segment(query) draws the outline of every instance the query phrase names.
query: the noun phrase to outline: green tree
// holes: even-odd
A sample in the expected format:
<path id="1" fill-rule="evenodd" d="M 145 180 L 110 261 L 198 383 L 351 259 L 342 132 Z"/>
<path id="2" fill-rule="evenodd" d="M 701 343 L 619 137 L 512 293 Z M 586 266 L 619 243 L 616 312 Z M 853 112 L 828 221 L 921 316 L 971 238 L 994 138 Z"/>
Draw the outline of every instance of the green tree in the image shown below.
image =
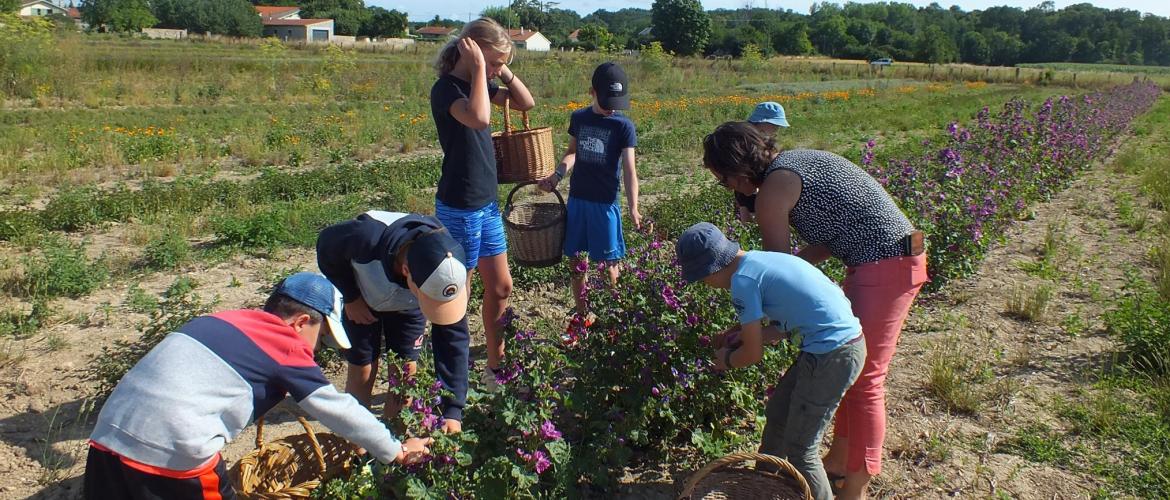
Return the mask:
<path id="1" fill-rule="evenodd" d="M 855 45 L 856 41 L 848 35 L 846 20 L 840 15 L 831 15 L 824 18 L 814 24 L 810 38 L 817 51 L 826 55 L 836 55 L 850 45 Z"/>
<path id="2" fill-rule="evenodd" d="M 481 16 L 493 19 L 506 28 L 517 29 L 520 27 L 520 19 L 516 12 L 509 7 L 503 6 L 492 6 L 484 9 L 480 14 Z"/>
<path id="3" fill-rule="evenodd" d="M 578 41 L 585 50 L 593 50 L 606 49 L 614 44 L 614 36 L 605 27 L 598 24 L 591 23 L 581 27 L 578 36 Z"/>
<path id="4" fill-rule="evenodd" d="M 406 13 L 395 10 L 389 10 L 379 7 L 369 7 L 370 16 L 359 32 L 360 35 L 377 38 L 390 37 L 405 37 L 408 20 Z"/>
<path id="5" fill-rule="evenodd" d="M 246 0 L 152 0 L 152 11 L 160 24 L 168 27 L 181 28 L 198 33 L 208 33 L 235 36 L 258 37 L 262 31 L 262 24 L 251 3 Z"/>
<path id="6" fill-rule="evenodd" d="M 948 63 L 957 60 L 957 52 L 954 41 L 938 26 L 930 26 L 919 33 L 916 56 L 919 61 L 933 63 Z"/>
<path id="7" fill-rule="evenodd" d="M 22 3 L 21 0 L 0 0 L 0 13 L 4 13 L 15 12 L 19 9 Z"/>
<path id="8" fill-rule="evenodd" d="M 960 48 L 960 57 L 962 62 L 984 65 L 988 64 L 991 59 L 991 49 L 986 39 L 980 32 L 970 31 L 964 34 Z"/>
<path id="9" fill-rule="evenodd" d="M 773 34 L 772 41 L 773 48 L 777 53 L 787 55 L 807 55 L 814 52 L 814 48 L 809 38 L 807 25 L 802 22 L 797 23 L 789 23 L 783 26 Z"/>
<path id="10" fill-rule="evenodd" d="M 366 9 L 362 0 L 303 0 L 300 5 L 302 18 L 334 19 L 334 32 L 339 35 L 357 35 L 361 28 L 367 21 L 371 13 Z"/>
<path id="11" fill-rule="evenodd" d="M 94 29 L 118 32 L 138 32 L 145 28 L 154 26 L 158 21 L 152 13 L 147 0 L 81 0 L 80 8 L 83 20 Z"/>
<path id="12" fill-rule="evenodd" d="M 1005 66 L 1017 64 L 1023 45 L 1017 36 L 1002 31 L 992 30 L 985 35 L 989 49 L 990 64 Z"/>
<path id="13" fill-rule="evenodd" d="M 692 55 L 700 53 L 708 43 L 711 33 L 711 25 L 709 17 L 698 0 L 655 0 L 651 8 L 652 29 L 654 38 L 662 42 L 664 49 L 683 55 Z"/>

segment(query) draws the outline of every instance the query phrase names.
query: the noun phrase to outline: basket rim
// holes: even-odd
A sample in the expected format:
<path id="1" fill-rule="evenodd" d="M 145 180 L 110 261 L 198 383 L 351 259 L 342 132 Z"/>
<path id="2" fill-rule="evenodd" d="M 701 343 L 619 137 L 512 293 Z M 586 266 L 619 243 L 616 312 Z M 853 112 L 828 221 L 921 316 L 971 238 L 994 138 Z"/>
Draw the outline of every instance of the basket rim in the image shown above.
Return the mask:
<path id="1" fill-rule="evenodd" d="M 562 196 L 557 189 L 553 188 L 552 193 L 556 195 L 560 206 L 560 212 L 557 217 L 551 219 L 540 224 L 530 225 L 525 226 L 511 221 L 509 217 L 512 213 L 515 206 L 513 199 L 514 195 L 521 187 L 538 184 L 536 181 L 526 181 L 517 183 L 510 192 L 506 200 L 504 212 L 502 217 L 503 221 L 508 228 L 519 231 L 534 231 L 547 229 L 561 223 L 567 219 L 567 208 Z"/>

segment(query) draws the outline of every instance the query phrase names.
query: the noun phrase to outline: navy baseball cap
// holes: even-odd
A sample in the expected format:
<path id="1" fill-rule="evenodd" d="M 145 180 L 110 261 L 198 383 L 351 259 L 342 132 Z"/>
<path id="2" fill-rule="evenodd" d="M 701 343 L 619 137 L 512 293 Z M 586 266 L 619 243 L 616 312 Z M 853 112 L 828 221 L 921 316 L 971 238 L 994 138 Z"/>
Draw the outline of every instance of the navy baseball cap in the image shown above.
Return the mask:
<path id="1" fill-rule="evenodd" d="M 625 110 L 630 108 L 630 98 L 628 90 L 628 78 L 622 67 L 613 62 L 607 62 L 598 66 L 595 70 L 592 77 L 592 86 L 600 107 L 609 110 Z"/>
<path id="2" fill-rule="evenodd" d="M 468 298 L 466 257 L 463 248 L 450 234 L 445 228 L 420 235 L 414 239 L 407 253 L 406 259 L 409 286 L 416 296 L 422 313 L 431 323 L 439 325 L 450 325 L 462 320 L 466 313 Z"/>
<path id="3" fill-rule="evenodd" d="M 691 226 L 681 234 L 676 243 L 677 258 L 682 268 L 683 278 L 689 283 L 699 281 L 721 270 L 731 263 L 738 254 L 740 247 L 737 243 L 728 240 L 724 234 L 712 224 L 706 222 L 702 222 Z"/>
<path id="4" fill-rule="evenodd" d="M 304 272 L 299 272 L 286 278 L 278 283 L 273 293 L 284 295 L 322 314 L 325 318 L 327 330 L 329 334 L 326 338 L 326 344 L 342 349 L 349 349 L 351 344 L 341 322 L 341 313 L 342 307 L 341 294 L 326 277 L 318 273 Z"/>

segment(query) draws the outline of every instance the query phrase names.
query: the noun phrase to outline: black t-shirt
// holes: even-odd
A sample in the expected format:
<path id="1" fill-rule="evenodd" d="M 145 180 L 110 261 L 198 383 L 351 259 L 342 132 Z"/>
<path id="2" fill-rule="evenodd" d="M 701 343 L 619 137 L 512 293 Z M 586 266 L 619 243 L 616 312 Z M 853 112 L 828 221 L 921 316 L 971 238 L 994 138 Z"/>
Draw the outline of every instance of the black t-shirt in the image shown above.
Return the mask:
<path id="1" fill-rule="evenodd" d="M 471 83 L 448 74 L 440 77 L 431 88 L 431 105 L 433 119 L 436 125 L 440 144 L 444 153 L 441 176 L 436 196 L 444 205 L 460 209 L 478 209 L 496 199 L 498 190 L 496 160 L 491 135 L 490 126 L 480 130 L 471 129 L 460 122 L 450 113 L 451 104 L 460 99 L 470 99 Z M 488 85 L 489 98 L 494 97 L 499 86 L 489 80 Z"/>

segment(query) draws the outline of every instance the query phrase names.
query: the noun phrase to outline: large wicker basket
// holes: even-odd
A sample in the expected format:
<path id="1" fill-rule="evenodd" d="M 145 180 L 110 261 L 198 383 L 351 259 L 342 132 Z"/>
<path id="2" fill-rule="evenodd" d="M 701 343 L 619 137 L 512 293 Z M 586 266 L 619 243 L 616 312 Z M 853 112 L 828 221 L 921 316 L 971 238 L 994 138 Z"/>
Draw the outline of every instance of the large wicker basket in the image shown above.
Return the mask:
<path id="1" fill-rule="evenodd" d="M 330 433 L 317 434 L 303 417 L 297 417 L 306 432 L 267 443 L 263 442 L 263 417 L 257 423 L 256 449 L 243 457 L 233 465 L 230 472 L 237 495 L 244 499 L 271 500 L 305 499 L 310 497 L 312 490 L 328 480 L 349 474 L 356 450 L 347 440 Z"/>
<path id="2" fill-rule="evenodd" d="M 508 195 L 503 216 L 510 254 L 518 265 L 530 267 L 546 267 L 562 262 L 567 210 L 564 200 L 560 193 L 554 189 L 553 192 L 556 196 L 557 202 L 546 201 L 526 200 L 518 204 L 513 203 L 513 197 L 521 187 L 534 184 L 536 182 L 524 182 L 516 185 Z"/>
<path id="3" fill-rule="evenodd" d="M 812 500 L 812 492 L 802 475 L 787 461 L 770 455 L 755 453 L 735 453 L 715 460 L 691 475 L 687 480 L 680 494 L 680 500 L 737 500 L 756 499 L 779 500 Z M 778 469 L 777 473 L 757 469 L 762 464 L 767 464 Z M 741 465 L 749 461 L 754 461 L 757 468 L 748 468 Z"/>
<path id="4" fill-rule="evenodd" d="M 495 133 L 492 136 L 497 163 L 497 178 L 499 183 L 514 183 L 540 180 L 553 173 L 557 161 L 554 155 L 552 132 L 551 127 L 531 128 L 527 111 L 522 112 L 524 129 L 514 131 L 511 126 L 509 101 L 505 100 L 503 108 L 504 122 L 504 131 Z"/>

